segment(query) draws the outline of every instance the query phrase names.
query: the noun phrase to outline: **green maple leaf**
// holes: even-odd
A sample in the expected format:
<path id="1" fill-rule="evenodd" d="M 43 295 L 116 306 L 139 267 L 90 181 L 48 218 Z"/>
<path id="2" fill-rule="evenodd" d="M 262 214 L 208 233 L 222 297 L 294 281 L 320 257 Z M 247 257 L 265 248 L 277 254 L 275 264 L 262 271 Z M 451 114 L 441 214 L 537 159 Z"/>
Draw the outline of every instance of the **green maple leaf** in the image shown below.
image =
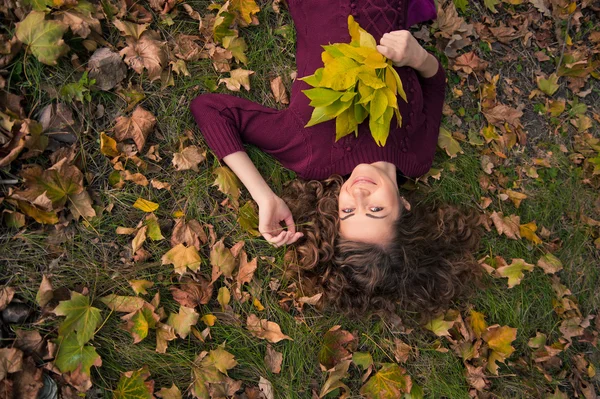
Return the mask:
<path id="1" fill-rule="evenodd" d="M 79 367 L 84 374 L 89 375 L 91 366 L 101 366 L 102 362 L 94 347 L 90 345 L 80 344 L 76 334 L 71 333 L 64 337 L 59 336 L 59 348 L 55 360 L 55 365 L 63 372 L 68 372 L 76 370 Z"/>
<path id="2" fill-rule="evenodd" d="M 468 4 L 468 0 L 453 0 L 454 4 L 456 8 L 463 12 L 466 12 Z"/>
<path id="3" fill-rule="evenodd" d="M 558 90 L 560 86 L 558 83 L 559 76 L 555 73 L 553 73 L 546 79 L 540 78 L 542 77 L 537 77 L 537 84 L 539 89 L 544 93 L 549 96 L 551 96 Z"/>
<path id="4" fill-rule="evenodd" d="M 511 288 L 519 284 L 524 276 L 524 270 L 529 271 L 533 271 L 534 265 L 526 262 L 522 259 L 513 259 L 510 265 L 503 266 L 496 269 L 496 273 L 501 276 L 508 278 L 508 288 Z"/>
<path id="5" fill-rule="evenodd" d="M 66 318 L 59 327 L 59 335 L 66 336 L 76 331 L 76 337 L 80 346 L 89 341 L 94 335 L 96 329 L 102 320 L 100 309 L 90 306 L 89 297 L 80 294 L 76 292 L 72 292 L 71 300 L 65 301 L 61 301 L 58 306 L 54 309 L 54 313 L 59 316 L 66 316 Z"/>
<path id="6" fill-rule="evenodd" d="M 154 311 L 154 307 L 145 302 L 144 306 L 133 313 L 122 317 L 123 320 L 128 320 L 125 329 L 130 332 L 134 340 L 133 343 L 135 344 L 140 342 L 147 337 L 149 329 L 156 327 L 156 324 L 159 320 L 159 316 Z"/>
<path id="7" fill-rule="evenodd" d="M 227 36 L 223 38 L 223 46 L 232 53 L 232 54 L 237 60 L 239 62 L 243 64 L 247 64 L 248 60 L 245 52 L 247 49 L 247 45 L 244 39 L 239 37 L 231 36 Z"/>
<path id="8" fill-rule="evenodd" d="M 222 383 L 225 385 L 232 385 L 233 381 L 227 375 L 227 371 L 238 364 L 233 355 L 228 352 L 219 346 L 217 349 L 210 351 L 207 356 L 205 352 L 197 357 L 192 367 L 192 372 L 193 382 L 191 390 L 194 396 L 198 398 L 210 398 L 208 386 L 212 383 Z"/>
<path id="9" fill-rule="evenodd" d="M 360 394 L 364 396 L 368 399 L 395 399 L 400 398 L 405 394 L 411 392 L 412 384 L 410 376 L 406 374 L 405 370 L 401 368 L 396 364 L 390 363 L 382 364 L 382 368 L 364 385 L 360 388 Z"/>
<path id="10" fill-rule="evenodd" d="M 122 375 L 113 394 L 113 399 L 154 399 L 154 380 L 146 381 L 151 375 L 145 366 L 139 370 L 126 372 Z"/>
<path id="11" fill-rule="evenodd" d="M 41 62 L 48 65 L 56 65 L 58 58 L 65 54 L 69 49 L 62 39 L 63 35 L 68 28 L 67 26 L 55 21 L 45 21 L 45 13 L 38 11 L 31 11 L 25 19 L 15 25 L 17 26 L 15 33 L 19 40 L 28 46 L 28 50 Z"/>
<path id="12" fill-rule="evenodd" d="M 48 11 L 48 8 L 53 6 L 53 0 L 25 0 L 24 3 L 25 5 L 29 5 L 31 6 L 33 10 L 44 12 Z"/>
<path id="13" fill-rule="evenodd" d="M 446 152 L 451 158 L 455 158 L 458 153 L 464 153 L 460 145 L 457 140 L 453 137 L 451 132 L 441 126 L 440 133 L 438 139 L 438 146 L 446 151 Z"/>
<path id="14" fill-rule="evenodd" d="M 501 3 L 499 0 L 484 0 L 484 3 L 487 8 L 493 13 L 497 13 L 495 6 Z"/>

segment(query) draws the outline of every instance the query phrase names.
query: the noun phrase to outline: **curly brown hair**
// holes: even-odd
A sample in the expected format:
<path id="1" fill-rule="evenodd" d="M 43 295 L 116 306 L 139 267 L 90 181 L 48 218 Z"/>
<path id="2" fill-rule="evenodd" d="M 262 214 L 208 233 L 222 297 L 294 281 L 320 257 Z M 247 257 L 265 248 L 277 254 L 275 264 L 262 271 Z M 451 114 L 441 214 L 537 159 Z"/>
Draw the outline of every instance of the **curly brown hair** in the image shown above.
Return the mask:
<path id="1" fill-rule="evenodd" d="M 394 236 L 387 247 L 345 240 L 338 236 L 338 212 L 337 197 L 343 182 L 342 177 L 335 175 L 323 182 L 294 180 L 285 188 L 282 197 L 287 202 L 304 237 L 291 251 L 289 258 L 304 278 L 324 294 L 325 302 L 347 312 L 360 313 L 379 310 L 394 311 L 398 303 L 403 309 L 432 313 L 448 308 L 450 302 L 476 281 L 480 270 L 473 255 L 478 246 L 481 233 L 478 215 L 473 211 L 464 211 L 454 206 L 446 205 L 437 207 L 427 204 L 413 205 L 411 211 L 403 211 L 394 224 Z"/>

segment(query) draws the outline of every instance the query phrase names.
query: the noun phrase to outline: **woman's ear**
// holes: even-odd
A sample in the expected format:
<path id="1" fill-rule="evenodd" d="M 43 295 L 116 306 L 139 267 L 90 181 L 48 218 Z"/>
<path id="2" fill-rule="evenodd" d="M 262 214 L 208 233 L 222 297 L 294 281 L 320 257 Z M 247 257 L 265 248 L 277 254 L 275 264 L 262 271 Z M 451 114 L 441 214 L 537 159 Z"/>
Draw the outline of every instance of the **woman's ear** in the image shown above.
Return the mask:
<path id="1" fill-rule="evenodd" d="M 412 210 L 411 209 L 411 205 L 403 196 L 399 195 L 400 204 L 408 211 Z"/>

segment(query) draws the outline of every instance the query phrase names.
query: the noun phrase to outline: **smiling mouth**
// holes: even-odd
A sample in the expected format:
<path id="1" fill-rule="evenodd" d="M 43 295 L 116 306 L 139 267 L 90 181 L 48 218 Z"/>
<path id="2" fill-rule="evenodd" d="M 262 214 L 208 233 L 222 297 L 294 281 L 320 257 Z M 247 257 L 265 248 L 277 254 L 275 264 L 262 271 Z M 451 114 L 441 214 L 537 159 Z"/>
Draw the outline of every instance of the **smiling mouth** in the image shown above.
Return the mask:
<path id="1" fill-rule="evenodd" d="M 368 178 L 364 177 L 357 177 L 353 182 L 351 186 L 354 186 L 355 184 L 366 183 L 374 185 L 377 185 L 374 181 Z"/>

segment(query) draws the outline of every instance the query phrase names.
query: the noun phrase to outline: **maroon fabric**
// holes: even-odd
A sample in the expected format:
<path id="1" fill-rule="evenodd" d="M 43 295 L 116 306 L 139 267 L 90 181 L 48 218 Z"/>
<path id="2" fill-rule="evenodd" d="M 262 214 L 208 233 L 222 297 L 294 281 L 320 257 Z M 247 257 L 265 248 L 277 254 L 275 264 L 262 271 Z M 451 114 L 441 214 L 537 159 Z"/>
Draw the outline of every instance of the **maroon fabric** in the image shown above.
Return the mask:
<path id="1" fill-rule="evenodd" d="M 256 145 L 305 179 L 324 179 L 335 173 L 342 175 L 349 174 L 357 164 L 381 161 L 393 162 L 404 175 L 416 178 L 429 170 L 435 152 L 445 93 L 445 72 L 440 65 L 437 74 L 426 80 L 409 67 L 397 68 L 407 95 L 408 103 L 399 98 L 398 102 L 403 121 L 400 129 L 393 118 L 386 147 L 378 147 L 370 134 L 367 122 L 360 124 L 358 138 L 351 134 L 335 142 L 335 121 L 330 121 L 307 128 L 302 127 L 309 121 L 313 108 L 309 106 L 309 99 L 300 91 L 311 87 L 298 79 L 293 84 L 289 108 L 282 110 L 271 109 L 241 98 L 222 94 L 203 94 L 194 99 L 189 107 L 208 145 L 220 159 L 231 153 L 244 150 L 243 143 Z M 297 32 L 297 48 L 296 59 L 299 77 L 310 75 L 321 66 L 321 45 L 332 43 L 350 41 L 347 25 L 347 15 L 352 14 L 360 25 L 379 40 L 384 33 L 406 28 L 407 0 L 287 0 Z"/>

